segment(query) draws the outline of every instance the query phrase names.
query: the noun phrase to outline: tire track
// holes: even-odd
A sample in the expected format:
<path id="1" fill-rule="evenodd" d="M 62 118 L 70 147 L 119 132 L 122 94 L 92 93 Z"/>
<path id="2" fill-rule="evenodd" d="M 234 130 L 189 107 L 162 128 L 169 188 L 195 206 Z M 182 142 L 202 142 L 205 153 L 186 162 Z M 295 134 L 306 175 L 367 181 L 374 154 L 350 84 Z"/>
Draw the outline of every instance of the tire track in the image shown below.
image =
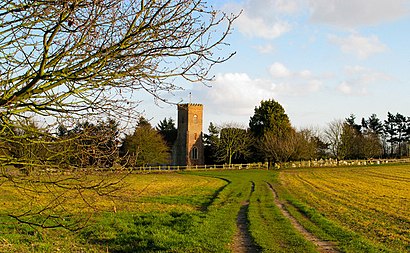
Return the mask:
<path id="1" fill-rule="evenodd" d="M 234 237 L 232 248 L 232 251 L 236 253 L 251 253 L 262 252 L 259 246 L 255 245 L 249 231 L 249 224 L 247 215 L 251 196 L 254 191 L 255 187 L 255 183 L 251 182 L 252 184 L 250 193 L 247 200 L 241 203 L 241 207 L 238 213 L 236 223 L 237 227 L 237 231 Z"/>
<path id="2" fill-rule="evenodd" d="M 279 200 L 277 192 L 275 191 L 273 187 L 270 183 L 266 182 L 271 190 L 273 195 L 274 195 L 274 201 L 275 205 L 279 208 L 283 215 L 290 221 L 294 228 L 302 234 L 305 238 L 313 243 L 316 247 L 319 252 L 324 253 L 340 253 L 340 251 L 336 249 L 336 245 L 334 242 L 322 240 L 320 239 L 316 236 L 308 231 L 289 213 L 284 206 L 284 204 Z"/>

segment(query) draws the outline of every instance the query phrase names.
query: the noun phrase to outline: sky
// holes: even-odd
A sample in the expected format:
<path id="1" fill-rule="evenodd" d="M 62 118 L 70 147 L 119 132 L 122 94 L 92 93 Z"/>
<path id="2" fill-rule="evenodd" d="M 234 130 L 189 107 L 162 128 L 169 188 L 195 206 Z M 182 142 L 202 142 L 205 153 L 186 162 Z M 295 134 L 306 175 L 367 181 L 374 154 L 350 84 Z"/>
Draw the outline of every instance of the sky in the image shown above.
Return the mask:
<path id="1" fill-rule="evenodd" d="M 353 113 L 359 124 L 362 117 L 368 118 L 372 114 L 376 114 L 382 120 L 386 119 L 388 112 L 410 116 L 410 0 L 207 0 L 208 4 L 219 10 L 229 13 L 242 13 L 235 23 L 232 31 L 226 42 L 231 45 L 223 50 L 236 51 L 235 56 L 228 61 L 213 68 L 214 80 L 207 86 L 200 84 L 182 84 L 185 90 L 173 94 L 175 101 L 198 103 L 204 104 L 204 131 L 208 128 L 210 121 L 219 126 L 231 122 L 247 127 L 256 107 L 263 100 L 273 99 L 282 105 L 293 126 L 298 129 L 309 127 L 324 129 L 331 121 L 348 118 Z M 146 99 L 141 105 L 144 113 L 154 125 L 166 117 L 177 118 L 176 105 L 155 104 L 152 99 Z"/>

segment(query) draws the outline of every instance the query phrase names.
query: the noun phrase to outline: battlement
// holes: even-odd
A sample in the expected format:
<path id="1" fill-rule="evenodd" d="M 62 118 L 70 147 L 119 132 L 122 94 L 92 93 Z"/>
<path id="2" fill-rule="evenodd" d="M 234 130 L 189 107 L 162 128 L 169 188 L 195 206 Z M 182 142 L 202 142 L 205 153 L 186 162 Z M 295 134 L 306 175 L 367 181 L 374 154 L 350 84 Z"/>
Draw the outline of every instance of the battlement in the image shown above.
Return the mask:
<path id="1" fill-rule="evenodd" d="M 182 104 L 179 104 L 176 106 L 181 107 L 185 107 L 183 108 L 194 106 L 203 107 L 203 104 L 195 103 L 186 103 Z"/>

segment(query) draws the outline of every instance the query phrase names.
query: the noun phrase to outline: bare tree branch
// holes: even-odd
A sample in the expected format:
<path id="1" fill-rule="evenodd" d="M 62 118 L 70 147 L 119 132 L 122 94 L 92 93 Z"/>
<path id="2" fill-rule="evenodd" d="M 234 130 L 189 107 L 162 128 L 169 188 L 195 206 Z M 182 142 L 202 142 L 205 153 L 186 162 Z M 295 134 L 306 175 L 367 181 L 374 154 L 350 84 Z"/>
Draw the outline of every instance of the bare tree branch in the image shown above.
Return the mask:
<path id="1" fill-rule="evenodd" d="M 63 215 L 72 214 L 71 199 L 80 198 L 86 211 L 95 208 L 94 197 L 101 196 L 111 197 L 120 187 L 124 174 L 98 174 L 93 169 L 114 167 L 118 156 L 117 131 L 113 124 L 105 122 L 79 122 L 84 116 L 87 120 L 94 117 L 124 119 L 138 114 L 139 95 L 149 93 L 156 99 L 165 100 L 161 93 L 181 89 L 180 81 L 205 82 L 211 79 L 210 71 L 213 66 L 229 59 L 235 53 L 217 54 L 227 45 L 224 41 L 231 30 L 232 22 L 238 17 L 215 11 L 202 0 L 160 0 L 156 1 L 126 0 L 8 0 L 0 2 L 0 186 L 16 188 L 24 200 L 21 206 L 7 214 L 22 223 L 44 227 L 63 227 L 74 229 L 76 218 L 65 219 Z M 55 133 L 56 125 L 40 127 L 32 120 L 31 116 L 47 118 L 47 122 L 60 124 L 59 133 Z"/>

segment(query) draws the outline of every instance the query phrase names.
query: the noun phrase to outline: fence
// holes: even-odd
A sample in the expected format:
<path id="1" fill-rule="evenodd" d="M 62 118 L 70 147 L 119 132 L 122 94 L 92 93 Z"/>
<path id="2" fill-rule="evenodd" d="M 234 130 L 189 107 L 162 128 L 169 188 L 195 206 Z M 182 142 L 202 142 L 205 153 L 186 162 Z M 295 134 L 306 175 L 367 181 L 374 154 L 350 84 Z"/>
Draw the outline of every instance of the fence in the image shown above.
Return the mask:
<path id="1" fill-rule="evenodd" d="M 219 170 L 233 170 L 266 169 L 277 169 L 300 168 L 331 167 L 354 166 L 362 166 L 401 163 L 410 163 L 410 158 L 404 159 L 380 159 L 358 160 L 346 160 L 326 159 L 303 161 L 297 161 L 281 163 L 277 163 L 270 168 L 268 162 L 262 163 L 235 164 L 207 165 L 179 166 L 165 165 L 154 166 L 134 167 L 115 166 L 108 168 L 89 168 L 77 169 L 76 171 L 90 172 L 91 171 L 98 171 L 103 172 L 103 171 L 135 173 L 156 173 L 167 172 L 190 171 Z M 41 169 L 37 172 L 44 173 L 70 173 L 74 170 L 70 170 L 51 168 L 46 169 Z M 21 169 L 3 168 L 6 172 L 14 171 L 22 173 Z"/>
<path id="2" fill-rule="evenodd" d="M 137 172 L 135 173 L 142 172 L 140 173 L 161 172 L 184 171 L 207 170 L 229 170 L 264 169 L 268 169 L 268 163 L 251 163 L 247 164 L 238 164 L 206 165 L 202 165 L 180 166 L 165 165 L 155 166 L 149 166 L 129 168 L 128 170 L 131 172 Z"/>
<path id="3" fill-rule="evenodd" d="M 359 166 L 376 165 L 394 163 L 410 163 L 410 157 L 405 159 L 380 159 L 358 160 L 346 160 L 326 159 L 303 161 L 297 161 L 281 163 L 278 163 L 273 166 L 272 169 L 299 168 L 329 167 L 354 166 Z M 237 170 L 260 169 L 269 169 L 269 166 L 267 162 L 263 163 L 236 164 L 210 165 L 179 166 L 164 165 L 160 166 L 150 166 L 130 168 L 129 167 L 128 171 L 137 173 L 164 172 L 180 171 L 211 170 Z"/>

